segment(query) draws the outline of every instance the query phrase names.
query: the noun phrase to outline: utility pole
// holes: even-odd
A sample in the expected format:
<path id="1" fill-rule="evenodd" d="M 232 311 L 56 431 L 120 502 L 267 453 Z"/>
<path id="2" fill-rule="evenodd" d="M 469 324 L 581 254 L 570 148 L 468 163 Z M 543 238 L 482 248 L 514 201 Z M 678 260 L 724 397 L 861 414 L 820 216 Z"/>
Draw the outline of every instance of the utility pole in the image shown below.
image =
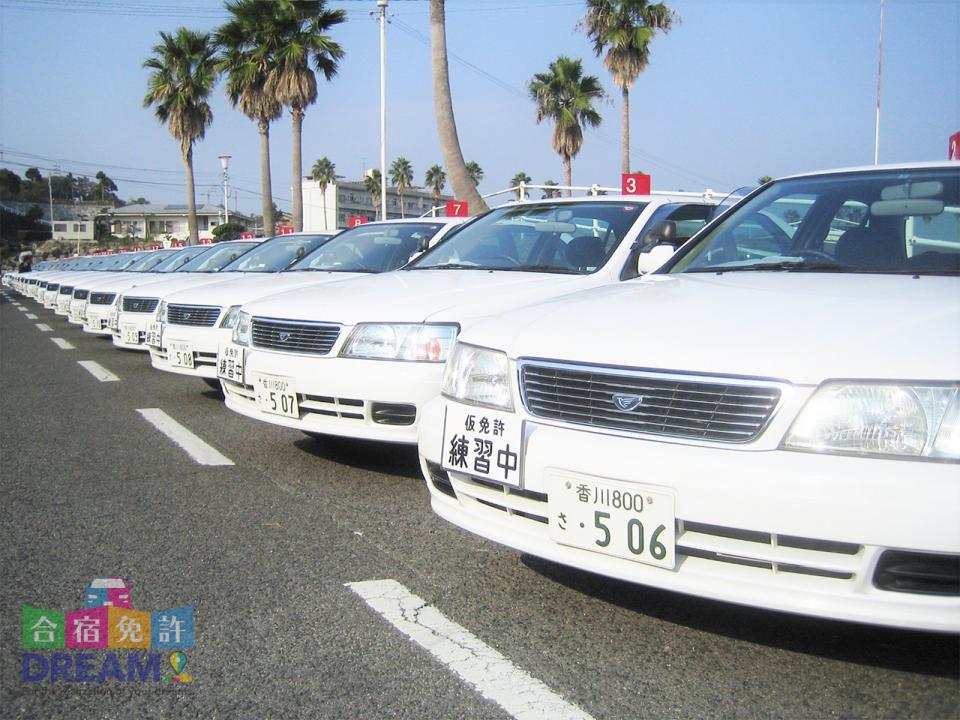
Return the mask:
<path id="1" fill-rule="evenodd" d="M 878 64 L 877 93 L 876 106 L 874 162 L 875 165 L 879 164 L 879 142 L 880 122 L 882 83 L 883 51 L 884 13 L 885 0 L 880 0 L 880 22 Z"/>
<path id="2" fill-rule="evenodd" d="M 51 241 L 54 237 L 54 212 L 53 208 L 52 185 L 52 171 L 48 176 L 49 205 L 50 215 Z"/>
<path id="3" fill-rule="evenodd" d="M 380 28 L 380 158 L 381 180 L 381 220 L 387 220 L 387 179 L 386 156 L 386 11 L 389 0 L 377 0 L 378 13 Z"/>
<path id="4" fill-rule="evenodd" d="M 228 167 L 231 156 L 229 155 L 220 155 L 219 158 L 222 169 L 224 197 L 224 202 L 225 224 L 229 222 L 228 173 Z"/>

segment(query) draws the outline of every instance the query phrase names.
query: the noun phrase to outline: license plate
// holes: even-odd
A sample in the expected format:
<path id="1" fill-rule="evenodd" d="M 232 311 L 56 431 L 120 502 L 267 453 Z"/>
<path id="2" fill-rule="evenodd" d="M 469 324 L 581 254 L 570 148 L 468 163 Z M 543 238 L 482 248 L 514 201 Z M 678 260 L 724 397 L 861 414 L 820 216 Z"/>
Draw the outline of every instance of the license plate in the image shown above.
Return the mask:
<path id="1" fill-rule="evenodd" d="M 70 311 L 71 315 L 71 319 L 75 322 L 79 323 L 83 321 L 83 307 L 79 305 L 72 305 Z"/>
<path id="2" fill-rule="evenodd" d="M 254 374 L 251 379 L 255 392 L 256 403 L 261 410 L 268 413 L 299 419 L 299 411 L 295 386 L 292 378 L 279 376 Z"/>
<path id="3" fill-rule="evenodd" d="M 138 327 L 134 325 L 124 324 L 121 328 L 121 333 L 122 339 L 125 344 L 131 344 L 140 345 L 140 332 Z"/>
<path id="4" fill-rule="evenodd" d="M 116 331 L 118 330 L 118 313 L 115 309 L 108 314 L 106 323 L 108 328 L 111 330 Z"/>
<path id="5" fill-rule="evenodd" d="M 442 453 L 442 466 L 446 469 L 487 479 L 517 487 L 521 487 L 522 471 L 521 467 L 523 428 L 522 420 L 512 413 L 471 406 L 451 402 L 446 405 Z"/>
<path id="6" fill-rule="evenodd" d="M 88 316 L 86 321 L 86 325 L 87 329 L 95 331 L 99 331 L 103 329 L 102 320 L 98 317 Z"/>
<path id="7" fill-rule="evenodd" d="M 161 347 L 162 343 L 162 325 L 158 322 L 152 322 L 147 325 L 145 344 L 155 347 Z"/>
<path id="8" fill-rule="evenodd" d="M 549 535 L 555 542 L 638 562 L 672 569 L 675 565 L 675 497 L 662 489 L 639 484 L 627 483 L 584 475 L 553 471 L 546 476 L 548 496 Z"/>
<path id="9" fill-rule="evenodd" d="M 167 356 L 169 362 L 172 366 L 191 369 L 194 368 L 194 357 L 192 344 L 184 342 L 169 342 L 167 346 Z"/>
<path id="10" fill-rule="evenodd" d="M 233 344 L 221 344 L 218 349 L 217 364 L 217 373 L 219 377 L 241 384 L 244 384 L 244 348 Z"/>

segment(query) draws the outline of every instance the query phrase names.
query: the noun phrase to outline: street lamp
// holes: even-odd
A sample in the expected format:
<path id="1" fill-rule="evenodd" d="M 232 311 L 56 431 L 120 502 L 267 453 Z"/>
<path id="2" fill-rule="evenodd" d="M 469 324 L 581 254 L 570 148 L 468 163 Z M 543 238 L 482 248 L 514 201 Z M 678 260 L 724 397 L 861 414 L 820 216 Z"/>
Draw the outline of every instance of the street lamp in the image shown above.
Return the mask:
<path id="1" fill-rule="evenodd" d="M 229 155 L 220 155 L 219 158 L 222 170 L 223 181 L 224 199 L 225 224 L 229 222 L 228 184 L 228 167 L 231 156 Z"/>
<path id="2" fill-rule="evenodd" d="M 380 28 L 380 154 L 381 176 L 381 220 L 387 220 L 387 192 L 386 141 L 386 17 L 388 0 L 377 0 L 378 15 Z"/>

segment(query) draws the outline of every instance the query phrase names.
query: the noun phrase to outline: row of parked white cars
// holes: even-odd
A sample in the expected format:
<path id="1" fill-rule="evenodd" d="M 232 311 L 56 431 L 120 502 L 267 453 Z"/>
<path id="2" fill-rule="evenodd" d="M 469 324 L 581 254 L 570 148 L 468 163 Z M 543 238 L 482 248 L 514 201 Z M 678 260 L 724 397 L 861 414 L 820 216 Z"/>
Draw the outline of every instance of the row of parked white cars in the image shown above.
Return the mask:
<path id="1" fill-rule="evenodd" d="M 145 350 L 157 370 L 202 378 L 221 387 L 229 410 L 308 433 L 417 445 L 434 512 L 468 531 L 532 555 L 619 579 L 719 600 L 826 618 L 944 632 L 960 632 L 960 163 L 928 163 L 823 172 L 774 180 L 722 213 L 713 199 L 684 194 L 551 199 L 512 203 L 467 221 L 436 218 L 370 223 L 335 235 L 305 234 L 62 263 L 39 272 L 6 276 L 3 282 L 122 348 Z"/>

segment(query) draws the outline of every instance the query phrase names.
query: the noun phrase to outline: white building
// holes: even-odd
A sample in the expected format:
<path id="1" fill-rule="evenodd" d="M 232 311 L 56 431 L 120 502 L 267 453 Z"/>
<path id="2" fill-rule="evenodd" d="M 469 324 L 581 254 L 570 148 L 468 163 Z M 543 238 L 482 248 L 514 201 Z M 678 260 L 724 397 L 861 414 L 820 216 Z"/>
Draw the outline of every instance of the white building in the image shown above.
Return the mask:
<path id="1" fill-rule="evenodd" d="M 125 206 L 109 210 L 111 231 L 114 235 L 153 241 L 174 240 L 186 240 L 188 236 L 187 204 L 155 204 L 151 203 Z M 216 205 L 204 204 L 197 207 L 197 219 L 199 239 L 212 238 L 212 229 L 223 221 L 223 208 Z M 249 227 L 252 219 L 233 210 L 230 214 L 230 221 Z"/>
<path id="2" fill-rule="evenodd" d="M 375 209 L 372 196 L 365 188 L 363 181 L 342 181 L 328 185 L 324 194 L 320 192 L 319 184 L 311 178 L 306 178 L 302 181 L 303 197 L 303 231 L 318 231 L 347 228 L 351 217 L 362 217 L 369 221 L 379 219 L 379 205 Z M 432 194 L 427 188 L 407 187 L 403 194 L 403 214 L 400 207 L 400 198 L 395 187 L 387 186 L 387 220 L 402 217 L 414 218 L 429 214 L 434 205 L 442 205 L 453 196 L 442 195 L 436 204 Z"/>

